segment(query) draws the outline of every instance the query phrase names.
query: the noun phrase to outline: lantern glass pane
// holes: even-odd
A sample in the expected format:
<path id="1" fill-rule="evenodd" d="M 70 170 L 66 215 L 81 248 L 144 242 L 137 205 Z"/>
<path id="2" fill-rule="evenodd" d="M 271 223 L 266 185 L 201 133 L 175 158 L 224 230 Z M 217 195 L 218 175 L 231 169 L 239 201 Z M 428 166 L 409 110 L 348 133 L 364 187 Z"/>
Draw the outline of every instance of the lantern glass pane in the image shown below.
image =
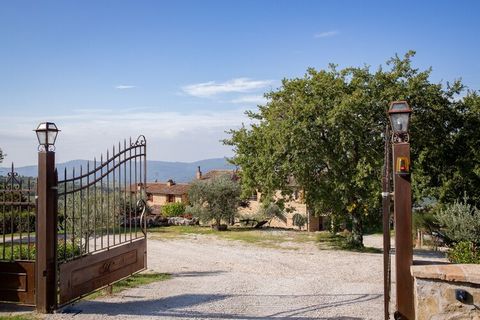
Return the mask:
<path id="1" fill-rule="evenodd" d="M 401 102 L 397 103 L 393 103 L 390 110 L 393 111 L 405 111 L 409 110 L 407 103 Z"/>
<path id="2" fill-rule="evenodd" d="M 45 131 L 36 131 L 38 141 L 40 145 L 44 145 L 46 144 L 47 134 Z"/>
<path id="3" fill-rule="evenodd" d="M 410 114 L 408 113 L 394 113 L 390 115 L 392 127 L 394 132 L 404 132 L 408 131 L 409 118 Z"/>
<path id="4" fill-rule="evenodd" d="M 57 131 L 49 131 L 48 134 L 48 144 L 50 145 L 54 145 L 56 138 L 57 135 Z"/>

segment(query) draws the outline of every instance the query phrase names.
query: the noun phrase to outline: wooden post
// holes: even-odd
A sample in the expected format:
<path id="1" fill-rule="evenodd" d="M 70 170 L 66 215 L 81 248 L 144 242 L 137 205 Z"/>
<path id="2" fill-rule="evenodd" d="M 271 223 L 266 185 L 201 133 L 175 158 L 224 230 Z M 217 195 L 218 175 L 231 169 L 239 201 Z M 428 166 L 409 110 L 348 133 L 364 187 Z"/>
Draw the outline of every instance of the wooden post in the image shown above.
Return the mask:
<path id="1" fill-rule="evenodd" d="M 38 171 L 36 225 L 36 304 L 37 312 L 42 313 L 50 313 L 55 310 L 57 301 L 56 270 L 57 228 L 57 178 L 55 170 L 55 153 L 52 151 L 40 151 L 38 154 Z"/>
<path id="2" fill-rule="evenodd" d="M 413 260 L 412 221 L 412 209 L 410 174 L 400 174 L 398 166 L 399 164 L 398 157 L 404 157 L 410 161 L 410 147 L 409 143 L 393 143 L 394 191 L 395 238 L 395 244 L 396 284 L 396 298 L 397 310 L 396 319 L 404 319 L 415 320 L 413 290 L 413 279 L 411 275 L 410 270 Z"/>

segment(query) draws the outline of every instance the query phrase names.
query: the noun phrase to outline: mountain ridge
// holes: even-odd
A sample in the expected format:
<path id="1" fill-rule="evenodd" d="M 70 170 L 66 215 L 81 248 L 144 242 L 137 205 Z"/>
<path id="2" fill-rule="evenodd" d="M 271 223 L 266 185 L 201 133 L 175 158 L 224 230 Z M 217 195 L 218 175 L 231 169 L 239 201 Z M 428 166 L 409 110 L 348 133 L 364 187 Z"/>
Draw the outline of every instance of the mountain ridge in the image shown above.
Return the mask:
<path id="1" fill-rule="evenodd" d="M 198 165 L 203 173 L 216 169 L 235 169 L 235 166 L 229 163 L 226 158 L 212 158 L 191 162 L 181 162 L 177 161 L 173 162 L 156 160 L 147 160 L 147 182 L 162 181 L 166 181 L 169 179 L 179 182 L 189 182 L 194 180 Z M 78 160 L 72 160 L 62 163 L 57 163 L 56 166 L 60 176 L 62 178 L 66 167 L 69 172 L 75 168 L 76 172 L 79 173 L 80 167 L 83 165 L 84 173 L 88 162 L 90 162 L 90 168 L 93 168 L 93 161 L 77 159 Z M 30 165 L 28 166 L 16 167 L 15 170 L 20 176 L 27 176 L 36 177 L 38 169 L 36 165 Z M 0 176 L 4 176 L 11 171 L 11 166 L 6 166 L 4 167 L 0 167 Z"/>

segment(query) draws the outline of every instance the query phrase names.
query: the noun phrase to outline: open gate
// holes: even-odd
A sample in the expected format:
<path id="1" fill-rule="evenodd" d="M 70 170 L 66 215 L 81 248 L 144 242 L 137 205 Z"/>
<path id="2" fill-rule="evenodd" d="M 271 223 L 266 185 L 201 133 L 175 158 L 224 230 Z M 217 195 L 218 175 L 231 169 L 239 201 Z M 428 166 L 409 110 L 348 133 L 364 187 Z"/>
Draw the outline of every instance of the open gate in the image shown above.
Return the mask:
<path id="1" fill-rule="evenodd" d="M 10 302 L 27 305 L 36 305 L 38 312 L 50 312 L 100 288 L 110 285 L 139 271 L 146 269 L 147 263 L 146 223 L 144 218 L 147 208 L 146 201 L 146 139 L 141 135 L 136 141 L 128 140 L 115 146 L 106 155 L 78 167 L 63 170 L 63 177 L 59 181 L 55 161 L 55 153 L 50 146 L 39 148 L 38 163 L 38 179 L 19 177 L 13 166 L 6 176 L 0 176 L 0 302 Z"/>
<path id="2" fill-rule="evenodd" d="M 0 285 L 0 301 L 5 302 L 13 302 L 26 305 L 35 305 L 35 299 L 35 212 L 35 179 L 19 177 L 12 163 L 11 170 L 4 176 L 0 176 Z"/>
<path id="3" fill-rule="evenodd" d="M 74 167 L 69 173 L 66 168 L 63 173 L 63 179 L 58 181 L 58 227 L 59 239 L 57 253 L 59 295 L 58 306 L 62 306 L 93 291 L 106 286 L 146 268 L 146 228 L 144 216 L 146 209 L 145 197 L 146 175 L 146 141 L 144 136 L 140 136 L 135 142 L 129 141 L 118 145 L 118 149 L 113 148 L 112 153 L 107 152 L 106 157 L 101 156 L 99 162 L 95 159 L 76 171 Z"/>

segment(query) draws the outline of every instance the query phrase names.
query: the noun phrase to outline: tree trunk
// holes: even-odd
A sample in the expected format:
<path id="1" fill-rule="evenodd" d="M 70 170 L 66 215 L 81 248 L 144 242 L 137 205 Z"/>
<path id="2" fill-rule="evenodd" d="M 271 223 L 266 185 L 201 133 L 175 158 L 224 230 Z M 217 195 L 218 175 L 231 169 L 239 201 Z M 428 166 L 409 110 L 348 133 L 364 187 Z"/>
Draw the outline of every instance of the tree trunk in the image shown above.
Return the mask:
<path id="1" fill-rule="evenodd" d="M 352 234 L 351 245 L 355 246 L 360 248 L 363 247 L 363 228 L 362 217 L 360 213 L 358 212 L 358 208 L 357 208 L 353 210 L 352 215 Z"/>

